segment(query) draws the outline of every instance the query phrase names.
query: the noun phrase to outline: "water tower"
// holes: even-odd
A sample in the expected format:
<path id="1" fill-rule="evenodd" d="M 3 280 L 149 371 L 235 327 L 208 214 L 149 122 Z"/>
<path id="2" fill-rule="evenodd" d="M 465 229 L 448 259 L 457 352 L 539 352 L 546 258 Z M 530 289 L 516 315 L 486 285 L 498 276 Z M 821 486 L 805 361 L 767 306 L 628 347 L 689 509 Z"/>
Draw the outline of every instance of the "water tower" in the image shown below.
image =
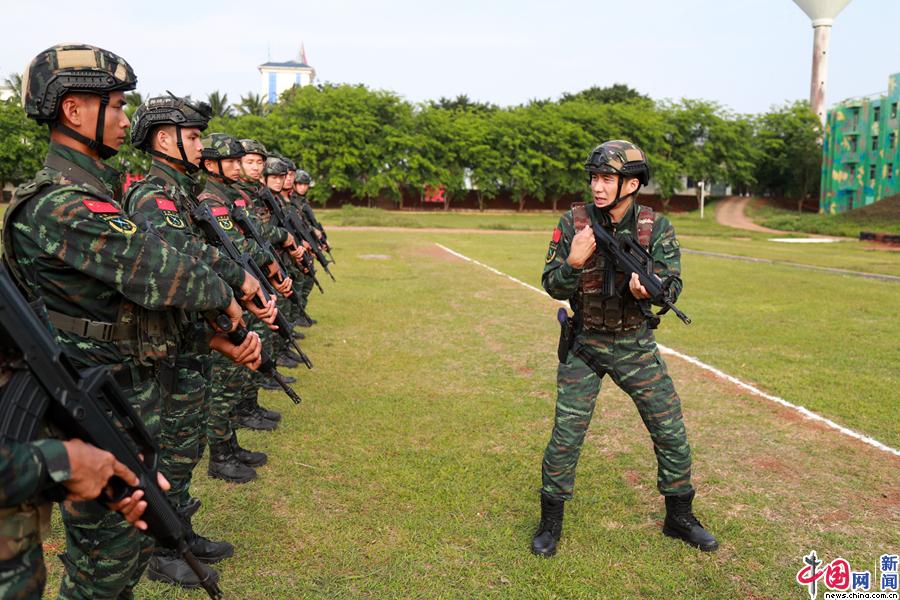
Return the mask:
<path id="1" fill-rule="evenodd" d="M 814 31 L 814 41 L 810 95 L 810 104 L 814 113 L 818 115 L 823 126 L 825 122 L 825 94 L 827 78 L 827 54 L 830 36 L 831 28 L 835 18 L 851 0 L 793 0 L 810 17 Z"/>

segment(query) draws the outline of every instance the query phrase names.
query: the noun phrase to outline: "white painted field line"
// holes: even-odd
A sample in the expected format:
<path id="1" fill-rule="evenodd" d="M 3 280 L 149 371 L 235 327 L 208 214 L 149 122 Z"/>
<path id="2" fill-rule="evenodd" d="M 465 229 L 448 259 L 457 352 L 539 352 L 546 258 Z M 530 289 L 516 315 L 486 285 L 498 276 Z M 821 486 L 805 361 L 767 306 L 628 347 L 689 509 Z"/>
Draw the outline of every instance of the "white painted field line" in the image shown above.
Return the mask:
<path id="1" fill-rule="evenodd" d="M 717 377 L 740 387 L 754 395 L 761 397 L 795 411 L 809 419 L 823 424 L 843 434 L 856 439 L 880 450 L 900 457 L 900 450 L 891 447 L 877 440 L 842 426 L 829 419 L 817 414 L 802 406 L 796 405 L 782 398 L 767 393 L 722 371 L 695 358 L 658 343 L 661 352 L 675 356 L 711 373 Z M 439 243 L 435 243 L 441 249 L 461 259 L 477 265 L 533 291 L 549 298 L 545 291 L 453 250 Z M 567 301 L 553 300 L 561 305 L 570 308 Z"/>

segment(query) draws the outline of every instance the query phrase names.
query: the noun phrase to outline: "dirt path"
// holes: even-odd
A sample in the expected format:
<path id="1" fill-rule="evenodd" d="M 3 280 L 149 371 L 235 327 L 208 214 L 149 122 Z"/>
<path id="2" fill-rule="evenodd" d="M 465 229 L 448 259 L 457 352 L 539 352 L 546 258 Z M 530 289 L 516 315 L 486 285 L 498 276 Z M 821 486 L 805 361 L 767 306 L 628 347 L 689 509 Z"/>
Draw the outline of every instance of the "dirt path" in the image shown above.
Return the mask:
<path id="1" fill-rule="evenodd" d="M 730 227 L 745 230 L 777 234 L 788 233 L 758 225 L 745 215 L 745 210 L 747 205 L 751 198 L 747 197 L 731 197 L 722 200 L 716 204 L 715 213 L 716 221 L 720 224 Z"/>

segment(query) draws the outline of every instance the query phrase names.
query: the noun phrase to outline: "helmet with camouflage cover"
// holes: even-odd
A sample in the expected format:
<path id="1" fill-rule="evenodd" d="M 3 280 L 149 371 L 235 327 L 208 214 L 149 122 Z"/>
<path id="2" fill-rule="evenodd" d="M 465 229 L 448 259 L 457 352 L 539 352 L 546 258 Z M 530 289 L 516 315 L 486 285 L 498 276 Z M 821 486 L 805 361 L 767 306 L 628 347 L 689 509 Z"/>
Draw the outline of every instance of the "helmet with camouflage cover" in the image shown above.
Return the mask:
<path id="1" fill-rule="evenodd" d="M 189 172 L 196 172 L 200 167 L 188 161 L 182 139 L 182 128 L 195 128 L 205 130 L 211 115 L 211 107 L 204 102 L 192 103 L 189 96 L 181 98 L 169 92 L 167 96 L 152 97 L 139 106 L 134 114 L 131 130 L 131 139 L 134 146 L 158 157 L 181 164 Z M 177 146 L 181 155 L 181 160 L 152 149 L 151 134 L 155 127 L 175 125 Z"/>
<path id="2" fill-rule="evenodd" d="M 201 162 L 203 169 L 209 172 L 204 161 L 211 160 L 218 162 L 219 173 L 217 175 L 229 185 L 235 182 L 232 179 L 225 177 L 222 164 L 222 160 L 227 159 L 236 159 L 242 157 L 245 153 L 244 148 L 237 138 L 224 133 L 213 133 L 201 140 L 203 147 L 201 154 Z"/>
<path id="3" fill-rule="evenodd" d="M 309 173 L 302 169 L 298 169 L 295 175 L 294 184 L 311 184 L 311 177 Z"/>
<path id="4" fill-rule="evenodd" d="M 641 186 L 648 184 L 650 173 L 645 153 L 636 144 L 623 140 L 611 140 L 603 143 L 592 150 L 585 164 L 585 169 L 590 176 L 594 173 L 619 175 L 617 185 L 616 196 L 613 202 L 606 206 L 601 210 L 608 211 L 619 204 L 628 197 L 636 195 Z M 623 198 L 621 194 L 625 178 L 636 178 L 640 185 L 632 192 L 628 194 Z"/>
<path id="5" fill-rule="evenodd" d="M 138 79 L 131 67 L 122 57 L 101 48 L 84 44 L 63 44 L 51 47 L 38 54 L 26 68 L 22 83 L 22 103 L 27 116 L 41 123 L 48 123 L 58 131 L 86 145 L 105 159 L 113 155 L 118 151 L 103 143 L 105 114 L 110 92 L 134 90 Z M 64 95 L 71 92 L 88 93 L 98 95 L 101 103 L 97 119 L 95 138 L 91 139 L 78 132 L 58 123 L 60 105 Z"/>
<path id="6" fill-rule="evenodd" d="M 290 159 L 282 156 L 282 160 L 286 163 L 288 171 L 297 171 L 296 164 Z"/>
<path id="7" fill-rule="evenodd" d="M 230 158 L 239 158 L 245 154 L 244 146 L 237 139 L 230 135 L 223 133 L 213 133 L 201 140 L 203 148 L 201 156 L 205 160 L 220 160 Z"/>
<path id="8" fill-rule="evenodd" d="M 241 139 L 240 142 L 243 147 L 246 154 L 257 154 L 261 156 L 265 159 L 269 156 L 269 154 L 264 145 L 259 141 L 251 139 Z"/>
<path id="9" fill-rule="evenodd" d="M 286 175 L 288 172 L 288 164 L 284 159 L 273 156 L 266 159 L 262 174 L 265 177 Z"/>
<path id="10" fill-rule="evenodd" d="M 612 140 L 603 143 L 596 147 L 590 154 L 585 164 L 585 169 L 589 174 L 600 173 L 618 174 L 627 177 L 637 178 L 642 185 L 647 185 L 650 176 L 649 167 L 645 154 L 636 144 L 623 140 Z"/>

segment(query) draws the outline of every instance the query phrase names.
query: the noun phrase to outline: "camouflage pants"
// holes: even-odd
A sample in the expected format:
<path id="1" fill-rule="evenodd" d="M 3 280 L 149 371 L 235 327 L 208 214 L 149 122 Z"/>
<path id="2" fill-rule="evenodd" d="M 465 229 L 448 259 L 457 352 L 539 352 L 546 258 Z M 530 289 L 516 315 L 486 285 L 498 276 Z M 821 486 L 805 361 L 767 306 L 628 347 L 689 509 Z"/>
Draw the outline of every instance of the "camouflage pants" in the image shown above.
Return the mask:
<path id="1" fill-rule="evenodd" d="M 237 405 L 243 397 L 246 384 L 251 378 L 251 371 L 245 367 L 238 365 L 219 353 L 215 353 L 212 359 L 210 400 L 206 424 L 206 437 L 210 446 L 226 442 L 232 437 L 233 430 L 232 423 L 232 415 Z"/>
<path id="2" fill-rule="evenodd" d="M 257 333 L 260 337 L 262 343 L 263 351 L 276 360 L 280 348 L 284 348 L 286 343 L 276 332 L 269 329 L 265 323 L 253 317 L 249 325 L 249 329 Z M 260 386 L 268 377 L 258 371 L 250 371 L 248 370 L 243 378 L 244 384 L 242 394 L 242 402 L 250 404 L 255 404 L 257 400 Z"/>
<path id="3" fill-rule="evenodd" d="M 120 514 L 109 510 L 97 502 L 66 502 L 60 504 L 66 536 L 66 552 L 60 556 L 65 569 L 58 598 L 62 600 L 81 600 L 107 598 L 130 599 L 153 551 L 154 541 L 126 522 Z M 123 387 L 123 393 L 142 417 L 154 440 L 159 434 L 160 391 L 157 378 L 142 379 L 136 369 L 132 368 L 133 385 L 129 388 Z"/>
<path id="4" fill-rule="evenodd" d="M 615 383 L 632 398 L 651 437 L 657 460 L 657 487 L 663 495 L 683 494 L 691 490 L 691 455 L 681 410 L 680 400 L 656 345 L 652 332 L 645 328 L 636 331 L 611 333 L 583 332 L 578 335 L 566 362 L 559 364 L 557 378 L 557 398 L 554 427 L 542 463 L 542 493 L 567 500 L 572 498 L 577 463 L 600 389 L 602 377 L 608 374 Z"/>
<path id="5" fill-rule="evenodd" d="M 175 367 L 174 382 L 172 389 L 164 391 L 162 404 L 160 446 L 160 470 L 172 486 L 167 495 L 177 509 L 183 509 L 190 500 L 189 489 L 193 471 L 202 456 L 206 443 L 206 425 L 211 395 L 209 382 L 212 368 L 212 357 L 208 354 L 186 354 L 178 357 Z"/>
<path id="6" fill-rule="evenodd" d="M 6 560 L 0 561 L 0 598 L 7 600 L 40 600 L 46 581 L 46 568 L 44 563 L 41 543 L 39 537 L 35 535 L 31 544 L 22 552 Z"/>
<path id="7" fill-rule="evenodd" d="M 314 286 L 313 278 L 308 275 L 305 276 L 301 275 L 301 307 L 306 310 L 309 300 L 309 298 Z"/>

